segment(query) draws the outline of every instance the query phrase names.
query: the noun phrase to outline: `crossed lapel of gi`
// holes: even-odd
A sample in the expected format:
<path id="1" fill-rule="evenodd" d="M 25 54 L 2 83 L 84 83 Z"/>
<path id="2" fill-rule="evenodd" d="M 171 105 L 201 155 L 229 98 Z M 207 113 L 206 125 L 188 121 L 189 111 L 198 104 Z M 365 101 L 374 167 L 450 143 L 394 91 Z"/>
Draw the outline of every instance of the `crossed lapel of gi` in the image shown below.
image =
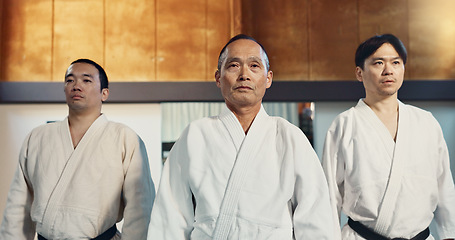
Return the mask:
<path id="1" fill-rule="evenodd" d="M 217 220 L 215 229 L 213 233 L 213 239 L 218 240 L 227 239 L 231 226 L 236 214 L 235 209 L 238 203 L 240 193 L 246 179 L 247 174 L 250 168 L 249 166 L 254 159 L 261 147 L 258 143 L 258 139 L 264 139 L 271 121 L 267 121 L 268 116 L 261 105 L 261 109 L 255 118 L 247 134 L 238 150 L 235 162 L 229 177 Z M 238 142 L 240 136 L 239 135 L 238 129 L 233 129 L 233 120 L 238 121 L 232 113 L 231 117 L 221 119 L 228 130 L 234 142 Z"/>
<path id="2" fill-rule="evenodd" d="M 388 163 L 391 164 L 393 158 L 394 150 L 396 145 L 393 139 L 385 125 L 381 121 L 370 107 L 361 100 L 360 100 L 355 108 L 358 112 L 361 117 L 374 129 L 380 139 L 385 150 L 389 156 Z"/>
<path id="3" fill-rule="evenodd" d="M 108 119 L 103 115 L 100 115 L 92 124 L 84 135 L 75 149 L 73 146 L 69 126 L 68 119 L 62 122 L 60 132 L 62 141 L 64 148 L 65 157 L 67 157 L 66 163 L 61 172 L 58 180 L 49 198 L 43 217 L 43 225 L 52 224 L 57 213 L 59 203 L 64 195 L 67 188 L 81 161 L 83 160 L 81 156 L 95 134 L 104 126 Z M 49 226 L 45 228 L 47 232 L 46 235 L 52 235 L 53 226 Z"/>
<path id="4" fill-rule="evenodd" d="M 396 200 L 400 191 L 403 173 L 407 159 L 407 149 L 405 145 L 409 142 L 408 138 L 412 135 L 409 132 L 410 129 L 404 124 L 409 121 L 409 116 L 406 111 L 406 107 L 399 100 L 399 114 L 396 144 L 389 178 L 387 186 L 379 211 L 374 231 L 382 235 L 386 235 L 389 231 L 391 224 Z"/>

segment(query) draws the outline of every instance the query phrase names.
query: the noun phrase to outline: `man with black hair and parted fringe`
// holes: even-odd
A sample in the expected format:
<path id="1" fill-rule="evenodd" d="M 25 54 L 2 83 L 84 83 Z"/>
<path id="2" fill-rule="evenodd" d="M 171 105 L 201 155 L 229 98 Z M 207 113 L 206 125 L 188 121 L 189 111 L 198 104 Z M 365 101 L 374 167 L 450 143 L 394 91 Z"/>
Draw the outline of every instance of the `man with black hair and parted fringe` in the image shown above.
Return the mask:
<path id="1" fill-rule="evenodd" d="M 106 116 L 101 112 L 102 104 L 109 97 L 108 80 L 107 75 L 101 66 L 89 59 L 79 59 L 71 63 L 65 74 L 64 90 L 69 111 L 66 119 L 37 127 L 27 136 L 20 153 L 19 162 L 9 193 L 6 207 L 0 231 L 0 240 L 33 240 L 38 233 L 38 240 L 52 239 L 145 240 L 155 194 L 153 182 L 151 178 L 146 150 L 143 142 L 135 132 L 123 124 L 108 121 Z M 121 235 L 116 226 L 116 222 L 124 220 Z"/>
<path id="2" fill-rule="evenodd" d="M 357 105 L 337 116 L 328 130 L 323 153 L 323 165 L 328 181 L 334 217 L 339 219 L 341 212 L 348 216 L 348 223 L 342 229 L 342 240 L 383 240 L 390 239 L 433 240 L 428 227 L 434 218 L 441 239 L 453 239 L 455 235 L 455 191 L 450 167 L 448 151 L 440 125 L 430 112 L 405 104 L 398 100 L 398 91 L 403 84 L 407 53 L 403 44 L 395 35 L 385 34 L 372 37 L 359 45 L 355 55 L 356 77 L 364 86 L 366 96 L 358 101 Z"/>

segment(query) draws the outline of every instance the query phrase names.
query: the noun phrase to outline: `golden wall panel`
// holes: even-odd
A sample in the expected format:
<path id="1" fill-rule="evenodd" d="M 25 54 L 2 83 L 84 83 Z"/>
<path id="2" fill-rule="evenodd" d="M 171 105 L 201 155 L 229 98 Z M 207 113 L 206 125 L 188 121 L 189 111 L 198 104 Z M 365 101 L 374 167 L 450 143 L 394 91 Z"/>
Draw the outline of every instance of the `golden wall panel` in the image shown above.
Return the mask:
<path id="1" fill-rule="evenodd" d="M 65 72 L 69 64 L 74 60 L 81 58 L 88 58 L 93 60 L 104 66 L 104 54 L 105 50 L 104 37 L 104 11 L 103 0 L 84 0 L 76 1 L 54 0 L 54 27 L 52 63 L 52 81 L 63 81 Z"/>
<path id="2" fill-rule="evenodd" d="M 358 44 L 358 19 L 357 2 L 349 0 L 332 1 L 330 0 L 310 0 L 309 46 L 310 80 L 344 80 L 355 79 L 354 72 L 354 60 L 355 50 Z"/>
<path id="3" fill-rule="evenodd" d="M 393 33 L 403 40 L 409 53 L 406 75 L 406 79 L 455 79 L 455 16 L 452 12 L 455 7 L 455 0 L 437 0 L 433 1 L 413 0 L 372 2 L 368 0 L 295 0 L 283 1 L 261 0 L 133 0 L 129 1 L 113 0 L 0 0 L 0 81 L 62 81 L 64 72 L 71 61 L 81 57 L 94 59 L 105 67 L 111 81 L 213 81 L 220 49 L 230 37 L 242 32 L 253 36 L 267 48 L 275 80 L 354 80 L 354 53 L 359 43 L 374 34 Z"/>
<path id="4" fill-rule="evenodd" d="M 250 1 L 236 0 L 228 0 L 230 7 L 229 11 L 230 17 L 230 37 L 233 37 L 237 35 L 242 33 L 243 25 L 242 27 L 243 22 L 242 13 L 242 2 L 248 2 Z"/>
<path id="5" fill-rule="evenodd" d="M 207 5 L 205 0 L 180 1 L 178 0 L 157 0 L 157 34 L 156 38 L 157 48 L 157 79 L 160 81 L 196 81 L 206 78 L 207 50 L 207 31 L 206 27 L 207 15 Z"/>
<path id="6" fill-rule="evenodd" d="M 274 72 L 274 80 L 295 80 L 308 79 L 309 75 L 308 62 L 308 38 L 308 1 L 266 1 L 256 0 L 252 1 L 245 1 L 243 5 L 242 14 L 244 32 L 251 35 L 263 44 L 267 51 L 272 71 Z"/>
<path id="7" fill-rule="evenodd" d="M 206 53 L 206 74 L 204 78 L 208 81 L 216 81 L 214 76 L 217 69 L 218 58 L 221 50 L 225 43 L 230 39 L 232 26 L 231 23 L 230 6 L 230 0 L 218 0 L 216 1 L 207 1 L 207 15 L 206 36 L 207 40 Z"/>
<path id="8" fill-rule="evenodd" d="M 2 79 L 6 79 L 4 77 L 4 70 L 3 65 L 4 67 L 3 60 L 3 52 L 4 48 L 3 45 L 4 33 L 3 28 L 4 30 L 3 24 L 4 20 L 3 19 L 3 13 L 5 10 L 4 4 L 4 0 L 0 0 L 0 81 L 2 81 Z"/>
<path id="9" fill-rule="evenodd" d="M 409 71 L 413 79 L 422 79 L 426 80 L 433 79 L 455 79 L 455 16 L 454 12 L 455 6 L 455 1 L 451 0 L 425 1 L 426 0 L 411 0 L 409 4 L 409 45 L 408 49 L 410 60 L 407 71 Z"/>
<path id="10" fill-rule="evenodd" d="M 389 33 L 393 34 L 401 39 L 406 44 L 408 41 L 408 0 L 402 0 L 400 1 L 392 0 L 374 1 L 366 0 L 359 0 L 359 40 L 363 41 L 375 35 Z"/>
<path id="11" fill-rule="evenodd" d="M 105 12 L 106 16 L 105 33 L 105 42 L 106 46 L 104 60 L 104 66 L 111 81 L 156 81 L 156 23 L 155 2 L 146 0 L 123 1 L 121 0 L 110 0 L 105 2 Z"/>
<path id="12" fill-rule="evenodd" d="M 37 0 L 33 1 L 21 0 L 2 0 L 2 29 L 1 54 L 0 78 L 9 81 L 48 81 L 51 75 L 52 27 L 52 0 Z"/>

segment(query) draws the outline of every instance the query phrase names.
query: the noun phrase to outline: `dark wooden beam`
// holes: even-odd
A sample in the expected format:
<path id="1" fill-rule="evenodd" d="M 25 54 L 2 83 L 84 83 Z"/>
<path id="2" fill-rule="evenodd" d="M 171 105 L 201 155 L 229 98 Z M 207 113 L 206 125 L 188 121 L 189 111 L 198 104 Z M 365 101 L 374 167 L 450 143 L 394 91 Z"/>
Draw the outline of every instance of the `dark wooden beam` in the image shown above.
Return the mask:
<path id="1" fill-rule="evenodd" d="M 223 101 L 219 88 L 212 82 L 111 82 L 110 87 L 110 95 L 108 103 L 149 103 L 172 102 L 216 102 Z M 267 90 L 264 101 L 275 102 L 338 101 L 355 101 L 364 96 L 362 83 L 355 81 L 319 81 L 315 82 L 303 81 L 274 81 L 271 88 Z M 19 103 L 65 103 L 63 88 L 63 83 L 57 82 L 0 82 L 0 104 Z M 455 80 L 446 80 L 442 81 L 430 80 L 414 81 L 406 80 L 399 92 L 399 98 L 404 101 L 455 101 Z"/>

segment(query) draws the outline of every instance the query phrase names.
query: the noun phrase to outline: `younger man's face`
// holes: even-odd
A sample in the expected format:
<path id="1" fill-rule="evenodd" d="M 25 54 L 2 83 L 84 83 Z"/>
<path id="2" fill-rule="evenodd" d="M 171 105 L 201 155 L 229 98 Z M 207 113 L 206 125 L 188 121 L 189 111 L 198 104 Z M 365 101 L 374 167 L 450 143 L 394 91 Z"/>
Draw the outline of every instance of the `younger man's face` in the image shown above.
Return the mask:
<path id="1" fill-rule="evenodd" d="M 363 82 L 367 96 L 384 97 L 395 95 L 403 83 L 405 68 L 403 61 L 393 46 L 389 43 L 385 43 L 365 60 L 363 70 L 359 67 L 356 68 L 356 76 L 359 81 Z"/>

